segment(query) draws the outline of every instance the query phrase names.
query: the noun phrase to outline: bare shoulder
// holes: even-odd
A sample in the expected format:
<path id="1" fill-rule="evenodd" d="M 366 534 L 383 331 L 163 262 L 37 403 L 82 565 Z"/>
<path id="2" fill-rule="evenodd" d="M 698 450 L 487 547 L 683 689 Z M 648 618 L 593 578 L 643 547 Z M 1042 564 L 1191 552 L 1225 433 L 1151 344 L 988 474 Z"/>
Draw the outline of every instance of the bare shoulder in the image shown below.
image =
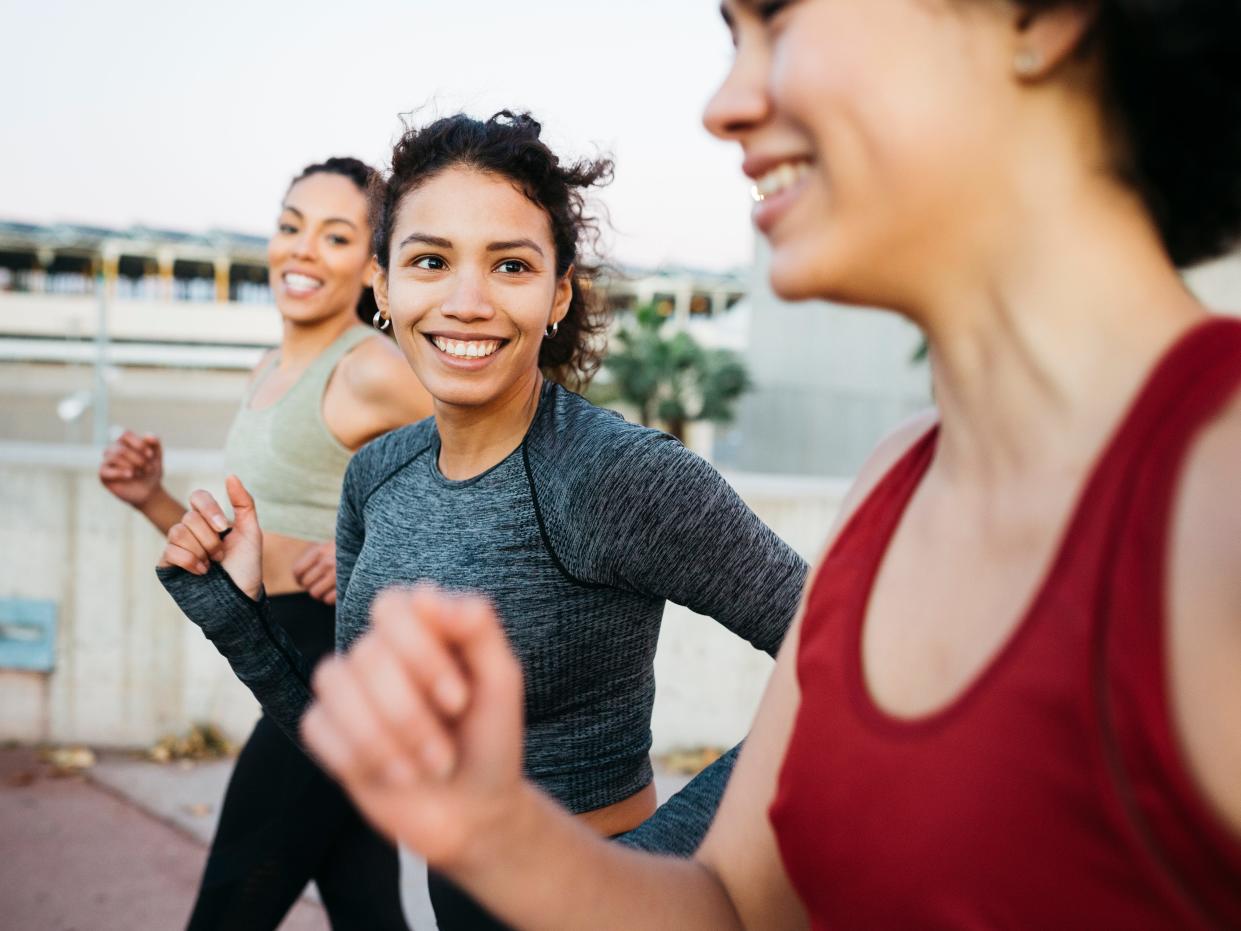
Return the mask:
<path id="1" fill-rule="evenodd" d="M 1241 718 L 1234 713 L 1241 704 L 1241 480 L 1241 394 L 1199 434 L 1185 463 L 1172 516 L 1169 576 L 1170 641 L 1175 720 L 1190 769 L 1210 804 L 1241 838 L 1241 784 L 1235 777 L 1241 770 Z"/>
<path id="2" fill-rule="evenodd" d="M 840 514 L 836 523 L 837 529 L 841 526 L 902 456 L 938 422 L 938 412 L 930 408 L 913 416 L 888 433 L 874 449 L 860 470 L 843 502 Z"/>
<path id="3" fill-rule="evenodd" d="M 363 404 L 383 408 L 399 415 L 397 419 L 402 423 L 420 419 L 431 414 L 431 398 L 411 369 L 407 361 L 395 343 L 389 339 L 376 337 L 364 340 L 343 358 L 339 366 L 341 380 L 354 399 Z"/>

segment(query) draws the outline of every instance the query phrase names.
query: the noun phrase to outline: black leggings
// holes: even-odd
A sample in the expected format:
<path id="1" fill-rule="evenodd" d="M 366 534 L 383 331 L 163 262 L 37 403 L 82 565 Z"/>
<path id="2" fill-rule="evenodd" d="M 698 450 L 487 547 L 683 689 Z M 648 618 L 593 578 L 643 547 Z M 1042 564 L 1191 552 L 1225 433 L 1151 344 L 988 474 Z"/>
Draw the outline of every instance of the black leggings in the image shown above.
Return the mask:
<path id="1" fill-rule="evenodd" d="M 222 810 L 188 928 L 192 931 L 271 931 L 278 926 L 310 880 L 316 881 L 333 930 L 367 929 L 407 931 L 399 897 L 399 866 L 397 850 L 369 827 L 343 793 L 266 715 L 262 716 L 239 755 L 224 798 Z M 334 649 L 334 609 L 304 594 L 271 597 L 271 617 L 286 630 L 311 666 Z"/>

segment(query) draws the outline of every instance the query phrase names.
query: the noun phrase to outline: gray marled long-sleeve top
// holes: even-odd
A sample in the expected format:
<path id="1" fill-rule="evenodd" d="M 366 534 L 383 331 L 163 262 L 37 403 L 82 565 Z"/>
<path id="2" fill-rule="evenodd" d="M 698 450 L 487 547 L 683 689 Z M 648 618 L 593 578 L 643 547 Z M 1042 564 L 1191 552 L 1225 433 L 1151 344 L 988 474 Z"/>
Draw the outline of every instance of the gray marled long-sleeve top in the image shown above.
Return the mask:
<path id="1" fill-rule="evenodd" d="M 635 425 L 550 382 L 545 385 L 534 421 L 520 447 L 489 471 L 463 482 L 446 479 L 438 469 L 439 438 L 432 419 L 391 432 L 356 453 L 345 478 L 337 525 L 337 645 L 343 651 L 367 628 L 371 603 L 385 587 L 428 580 L 448 589 L 483 592 L 493 601 L 525 673 L 526 774 L 575 813 L 619 802 L 650 783 L 650 717 L 655 691 L 653 659 L 666 599 L 713 618 L 762 650 L 774 654 L 795 612 L 807 569 L 805 562 L 756 517 L 712 467 L 665 434 Z M 264 606 L 245 597 L 217 565 L 204 579 L 175 569 L 160 571 L 161 580 L 185 611 L 219 647 L 265 708 L 292 736 L 309 700 L 304 664 L 279 627 L 266 622 Z M 712 810 L 732 762 L 729 756 L 706 785 L 697 807 Z"/>

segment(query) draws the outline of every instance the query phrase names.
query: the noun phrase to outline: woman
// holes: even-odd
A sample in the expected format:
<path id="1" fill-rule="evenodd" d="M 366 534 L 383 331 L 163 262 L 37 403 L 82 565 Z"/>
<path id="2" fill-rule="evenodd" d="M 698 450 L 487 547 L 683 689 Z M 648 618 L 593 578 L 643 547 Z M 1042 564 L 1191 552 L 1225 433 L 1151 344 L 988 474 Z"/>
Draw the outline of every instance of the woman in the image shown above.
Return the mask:
<path id="1" fill-rule="evenodd" d="M 291 637 L 311 665 L 333 648 L 335 585 L 334 523 L 342 479 L 352 451 L 372 437 L 427 415 L 430 400 L 393 345 L 358 322 L 375 312 L 367 284 L 371 271 L 366 189 L 373 171 L 355 158 L 334 158 L 308 167 L 289 185 L 268 251 L 272 291 L 283 322 L 281 343 L 258 363 L 225 445 L 226 465 L 254 489 L 268 531 L 263 540 L 263 585 L 270 596 L 271 620 Z M 264 714 L 241 752 L 232 774 L 190 924 L 190 928 L 275 928 L 310 880 L 315 880 L 334 928 L 403 928 L 396 850 L 367 827 L 340 791 Z M 164 534 L 181 521 L 187 509 L 162 487 L 162 449 L 157 437 L 125 433 L 105 451 L 99 478 L 112 493 L 138 509 Z"/>
<path id="2" fill-rule="evenodd" d="M 1241 322 L 1211 316 L 1183 286 L 1176 268 L 1225 252 L 1241 233 L 1241 100 L 1241 6 L 1214 2 L 934 0 L 723 2 L 737 60 L 705 113 L 710 130 L 741 145 L 756 191 L 755 223 L 771 244 L 771 282 L 784 298 L 820 297 L 893 308 L 921 326 L 930 341 L 937 412 L 895 432 L 864 469 L 785 647 L 718 816 L 694 863 L 652 859 L 595 842 L 519 774 L 518 668 L 485 602 L 426 593 L 377 600 L 372 633 L 317 673 L 318 702 L 303 724 L 308 743 L 381 829 L 418 850 L 514 925 L 533 928 L 1241 928 L 1241 493 Z M 378 654 L 399 667 L 377 699 L 428 723 L 399 730 L 359 691 Z M 447 705 L 426 687 L 428 672 L 451 662 L 468 696 Z M 431 768 L 414 751 L 428 741 L 452 764 Z"/>
<path id="3" fill-rule="evenodd" d="M 611 174 L 608 161 L 563 164 L 540 139 L 541 126 L 530 117 L 503 112 L 484 122 L 456 115 L 406 133 L 394 150 L 391 175 L 374 191 L 376 292 L 382 320 L 434 400 L 435 418 L 388 435 L 362 449 L 349 466 L 337 525 L 338 645 L 347 648 L 366 628 L 373 599 L 383 588 L 429 580 L 453 589 L 483 591 L 492 599 L 526 671 L 526 772 L 595 832 L 640 847 L 688 856 L 706 831 L 734 758 L 730 753 L 657 813 L 649 757 L 655 645 L 666 599 L 686 604 L 774 655 L 796 608 L 806 569 L 804 562 L 759 521 L 712 468 L 664 433 L 632 425 L 563 387 L 584 382 L 599 362 L 601 318 L 593 306 L 580 250 L 593 231 L 582 192 Z M 207 495 L 170 535 L 159 576 L 186 612 L 218 645 L 272 716 L 295 735 L 310 692 L 291 643 L 266 639 L 259 521 L 241 481 L 229 479 L 233 532 L 223 539 L 214 528 L 229 522 Z M 435 875 L 430 890 L 440 929 L 498 927 L 498 923 Z M 437 742 L 422 748 L 431 767 L 448 765 Z M 451 675 L 442 698 L 451 705 L 464 695 Z M 381 688 L 396 666 L 378 671 L 366 688 Z"/>

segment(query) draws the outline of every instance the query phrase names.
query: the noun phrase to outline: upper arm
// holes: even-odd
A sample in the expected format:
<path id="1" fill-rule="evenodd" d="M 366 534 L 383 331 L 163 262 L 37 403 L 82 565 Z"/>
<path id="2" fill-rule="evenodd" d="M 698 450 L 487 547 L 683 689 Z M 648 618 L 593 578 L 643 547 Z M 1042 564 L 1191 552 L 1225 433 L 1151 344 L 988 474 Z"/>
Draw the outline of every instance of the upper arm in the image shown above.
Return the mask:
<path id="1" fill-rule="evenodd" d="M 387 339 L 366 339 L 342 359 L 328 390 L 330 396 L 339 383 L 344 397 L 325 399 L 325 416 L 334 433 L 347 448 L 357 448 L 372 438 L 404 425 L 421 420 L 432 414 L 432 399 L 396 346 Z"/>
<path id="2" fill-rule="evenodd" d="M 745 928 L 799 928 L 808 926 L 807 918 L 786 874 L 768 814 L 801 700 L 796 665 L 807 594 L 813 581 L 804 590 L 795 620 L 781 648 L 772 675 L 714 821 L 695 858 L 721 881 Z M 842 506 L 811 576 L 812 581 L 822 569 L 836 535 L 887 471 L 935 421 L 934 416 L 926 413 L 901 426 L 879 445 L 859 474 Z"/>
<path id="3" fill-rule="evenodd" d="M 754 721 L 722 799 L 714 821 L 695 857 L 723 886 L 745 928 L 803 928 L 809 923 L 784 869 L 773 830 L 767 813 L 776 791 L 777 782 L 800 699 L 795 667 L 801 624 L 801 611 L 783 644 Z"/>
<path id="4" fill-rule="evenodd" d="M 1169 565 L 1168 631 L 1173 699 L 1173 718 L 1188 765 L 1207 801 L 1241 839 L 1241 719 L 1235 712 L 1241 705 L 1241 487 L 1237 484 L 1241 459 L 1241 404 L 1237 403 L 1198 437 L 1185 464 L 1173 510 Z"/>
<path id="5" fill-rule="evenodd" d="M 678 443 L 662 436 L 645 435 L 629 447 L 618 451 L 610 468 L 591 479 L 580 477 L 575 506 L 564 523 L 568 532 L 581 541 L 577 562 L 588 579 L 679 603 L 713 618 L 759 648 L 775 654 L 793 616 L 806 577 L 806 562 L 751 511 L 725 479 L 710 465 Z"/>

